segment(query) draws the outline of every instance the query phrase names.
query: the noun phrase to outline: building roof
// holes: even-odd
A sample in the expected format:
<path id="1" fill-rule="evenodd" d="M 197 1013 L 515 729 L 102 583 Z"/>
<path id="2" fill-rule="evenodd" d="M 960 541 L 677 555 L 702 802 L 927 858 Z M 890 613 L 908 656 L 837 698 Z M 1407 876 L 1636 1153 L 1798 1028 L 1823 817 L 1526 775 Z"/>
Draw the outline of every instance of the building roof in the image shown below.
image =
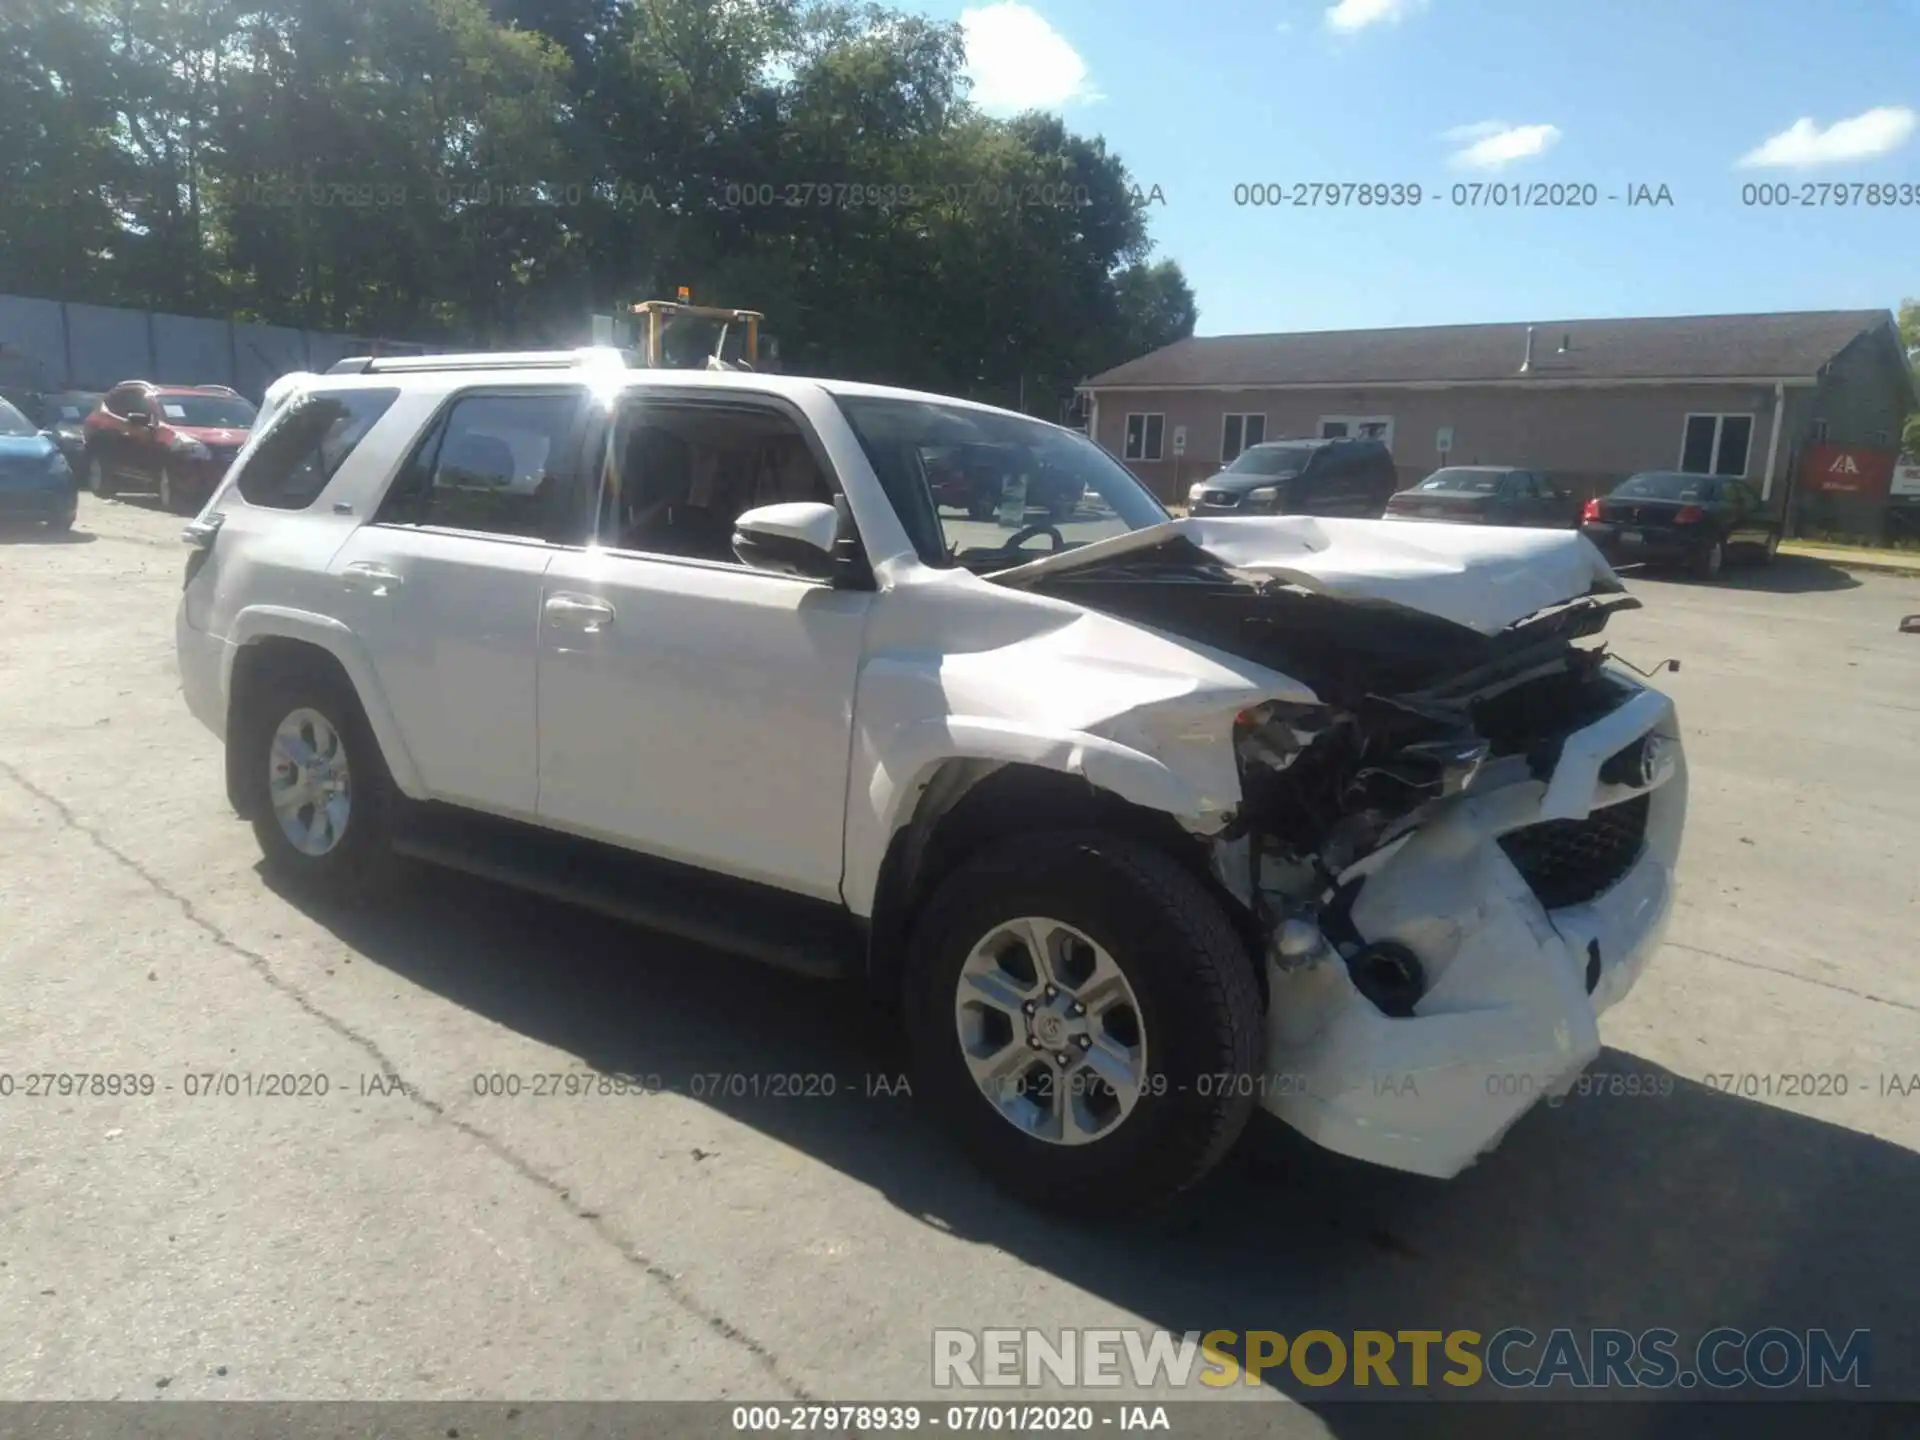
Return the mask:
<path id="1" fill-rule="evenodd" d="M 1526 353 L 1528 322 L 1186 338 L 1081 382 L 1084 389 L 1323 385 L 1378 386 L 1518 380 Z M 1893 321 L 1885 310 L 1535 321 L 1531 377 L 1578 381 L 1768 379 L 1810 378 L 1862 332 Z"/>

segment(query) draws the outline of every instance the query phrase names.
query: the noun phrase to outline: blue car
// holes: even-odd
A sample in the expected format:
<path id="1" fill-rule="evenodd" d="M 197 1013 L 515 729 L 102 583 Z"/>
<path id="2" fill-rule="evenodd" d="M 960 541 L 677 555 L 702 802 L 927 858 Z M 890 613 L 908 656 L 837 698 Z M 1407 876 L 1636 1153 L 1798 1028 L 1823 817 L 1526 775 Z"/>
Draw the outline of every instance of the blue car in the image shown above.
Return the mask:
<path id="1" fill-rule="evenodd" d="M 0 399 L 0 522 L 21 521 L 43 522 L 55 530 L 70 530 L 76 514 L 77 488 L 69 464 L 53 436 L 41 431 L 11 403 Z"/>

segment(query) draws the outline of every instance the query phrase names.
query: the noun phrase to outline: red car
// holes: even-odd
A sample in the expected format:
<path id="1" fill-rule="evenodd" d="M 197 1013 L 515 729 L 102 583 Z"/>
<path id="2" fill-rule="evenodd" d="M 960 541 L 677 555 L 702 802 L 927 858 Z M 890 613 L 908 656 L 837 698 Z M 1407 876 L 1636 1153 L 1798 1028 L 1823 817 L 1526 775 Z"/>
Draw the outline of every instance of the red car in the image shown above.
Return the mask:
<path id="1" fill-rule="evenodd" d="M 97 497 L 132 491 L 156 493 L 163 508 L 176 513 L 193 513 L 201 507 L 247 439 L 256 415 L 255 406 L 225 386 L 163 386 L 144 381 L 127 381 L 115 386 L 84 421 L 85 483 Z"/>

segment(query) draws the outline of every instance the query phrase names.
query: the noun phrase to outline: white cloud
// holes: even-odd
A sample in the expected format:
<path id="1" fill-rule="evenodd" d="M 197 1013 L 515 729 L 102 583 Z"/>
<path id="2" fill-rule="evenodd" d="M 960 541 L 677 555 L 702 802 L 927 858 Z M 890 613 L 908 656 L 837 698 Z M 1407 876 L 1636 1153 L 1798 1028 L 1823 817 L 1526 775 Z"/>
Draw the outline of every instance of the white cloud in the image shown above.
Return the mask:
<path id="1" fill-rule="evenodd" d="M 1056 108 L 1069 103 L 1100 98 L 1090 83 L 1087 63 L 1066 39 L 1035 10 L 1014 0 L 963 10 L 960 19 L 965 38 L 967 75 L 972 82 L 971 99 L 985 110 L 1010 113 L 1032 108 Z"/>
<path id="2" fill-rule="evenodd" d="M 1801 118 L 1739 159 L 1739 168 L 1808 167 L 1858 160 L 1886 154 L 1902 146 L 1920 125 L 1920 115 L 1908 107 L 1884 106 L 1835 122 L 1824 130 L 1811 118 Z"/>
<path id="3" fill-rule="evenodd" d="M 1351 34 L 1375 24 L 1397 22 L 1425 6 L 1427 0 L 1338 0 L 1325 11 L 1326 24 L 1333 30 Z"/>
<path id="4" fill-rule="evenodd" d="M 1471 169 L 1498 169 L 1518 161 L 1539 156 L 1558 142 L 1563 132 L 1551 124 L 1512 125 L 1502 121 L 1484 121 L 1455 127 L 1443 133 L 1443 140 L 1462 146 L 1448 158 L 1454 165 Z"/>

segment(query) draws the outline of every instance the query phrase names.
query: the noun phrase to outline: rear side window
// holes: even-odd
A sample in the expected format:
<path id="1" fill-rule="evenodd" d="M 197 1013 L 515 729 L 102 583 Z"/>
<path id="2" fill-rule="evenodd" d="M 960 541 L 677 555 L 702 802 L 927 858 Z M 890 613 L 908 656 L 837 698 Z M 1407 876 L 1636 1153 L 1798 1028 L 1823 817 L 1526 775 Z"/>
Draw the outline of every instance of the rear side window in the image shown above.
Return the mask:
<path id="1" fill-rule="evenodd" d="M 275 417 L 234 482 L 246 503 L 269 508 L 299 510 L 310 506 L 371 428 L 398 397 L 398 389 L 367 389 L 314 394 Z"/>
<path id="2" fill-rule="evenodd" d="M 378 518 L 383 521 L 551 540 L 583 539 L 586 520 L 578 448 L 583 391 L 572 389 L 527 393 L 470 394 L 455 400 L 415 457 Z"/>

